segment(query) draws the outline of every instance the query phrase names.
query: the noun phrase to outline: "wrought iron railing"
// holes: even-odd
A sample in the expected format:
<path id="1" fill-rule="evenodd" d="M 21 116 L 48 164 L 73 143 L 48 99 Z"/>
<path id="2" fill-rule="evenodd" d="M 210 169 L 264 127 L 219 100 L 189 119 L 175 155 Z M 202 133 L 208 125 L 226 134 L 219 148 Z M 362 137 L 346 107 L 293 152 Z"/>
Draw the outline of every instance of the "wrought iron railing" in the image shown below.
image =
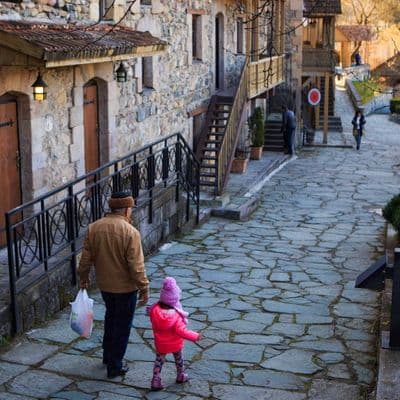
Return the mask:
<path id="1" fill-rule="evenodd" d="M 152 222 L 154 200 L 167 188 L 174 187 L 176 202 L 180 197 L 180 190 L 186 194 L 186 220 L 189 220 L 191 202 L 195 204 L 197 224 L 199 219 L 199 164 L 188 144 L 180 134 L 174 134 L 142 148 L 122 158 L 107 164 L 83 176 L 34 200 L 5 213 L 10 286 L 11 307 L 14 332 L 19 331 L 17 314 L 18 310 L 17 297 L 18 293 L 36 283 L 55 267 L 69 261 L 73 279 L 72 284 L 76 284 L 76 256 L 80 252 L 84 235 L 88 224 L 100 218 L 107 210 L 109 197 L 113 191 L 127 190 L 131 192 L 139 208 L 148 207 L 148 222 Z"/>
<path id="2" fill-rule="evenodd" d="M 284 56 L 274 56 L 265 58 L 249 63 L 248 84 L 248 88 L 249 92 L 248 97 L 253 98 L 278 85 L 284 82 L 284 66 L 283 64 Z"/>
<path id="3" fill-rule="evenodd" d="M 239 83 L 226 127 L 225 132 L 218 157 L 218 168 L 217 172 L 218 180 L 217 194 L 221 194 L 225 186 L 229 172 L 230 166 L 240 132 L 239 127 L 245 104 L 246 104 L 248 96 L 248 66 L 249 60 L 247 59 L 242 71 Z"/>

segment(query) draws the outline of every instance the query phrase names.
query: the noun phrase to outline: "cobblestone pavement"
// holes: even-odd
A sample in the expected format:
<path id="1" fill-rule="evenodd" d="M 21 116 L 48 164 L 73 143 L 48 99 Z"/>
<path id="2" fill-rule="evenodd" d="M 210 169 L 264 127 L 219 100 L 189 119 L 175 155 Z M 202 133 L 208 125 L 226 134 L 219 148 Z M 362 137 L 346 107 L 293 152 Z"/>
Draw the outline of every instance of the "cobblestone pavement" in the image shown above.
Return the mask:
<path id="1" fill-rule="evenodd" d="M 154 301 L 164 275 L 175 276 L 183 290 L 183 305 L 190 313 L 190 328 L 201 331 L 205 337 L 196 344 L 188 343 L 184 349 L 191 381 L 182 385 L 174 384 L 175 374 L 172 358 L 164 367 L 163 376 L 167 389 L 162 392 L 149 392 L 153 358 L 152 337 L 148 318 L 142 309 L 137 310 L 126 357 L 131 369 L 124 378 L 108 380 L 101 362 L 101 338 L 104 309 L 98 293 L 94 293 L 96 326 L 90 340 L 80 339 L 68 328 L 68 309 L 46 325 L 25 334 L 0 356 L 0 399 L 17 400 L 36 398 L 87 400 L 92 399 L 163 399 L 344 400 L 359 400 L 374 386 L 376 354 L 376 325 L 379 308 L 379 294 L 365 289 L 354 289 L 354 280 L 382 251 L 384 221 L 377 211 L 399 188 L 399 127 L 388 122 L 385 116 L 367 117 L 367 137 L 360 150 L 332 148 L 310 148 L 299 153 L 299 157 L 288 163 L 269 180 L 261 190 L 262 203 L 250 220 L 244 222 L 213 219 L 183 238 L 167 245 L 147 260 Z"/>

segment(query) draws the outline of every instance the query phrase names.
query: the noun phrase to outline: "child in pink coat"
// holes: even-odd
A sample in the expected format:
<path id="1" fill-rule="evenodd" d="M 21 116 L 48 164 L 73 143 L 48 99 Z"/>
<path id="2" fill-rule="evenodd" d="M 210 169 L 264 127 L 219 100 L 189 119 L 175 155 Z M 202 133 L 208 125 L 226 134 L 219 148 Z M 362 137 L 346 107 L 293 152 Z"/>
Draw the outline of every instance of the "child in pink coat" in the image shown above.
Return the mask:
<path id="1" fill-rule="evenodd" d="M 200 339 L 201 335 L 186 328 L 188 313 L 183 310 L 180 301 L 180 297 L 181 291 L 174 278 L 168 277 L 164 279 L 160 295 L 160 301 L 151 306 L 147 309 L 150 318 L 154 335 L 155 348 L 157 352 L 153 370 L 153 377 L 151 383 L 151 390 L 161 390 L 164 388 L 161 380 L 161 370 L 166 358 L 166 354 L 173 353 L 177 370 L 177 374 L 176 383 L 182 383 L 188 381 L 188 376 L 185 372 L 182 351 L 184 344 L 184 339 L 192 341 L 196 341 Z"/>

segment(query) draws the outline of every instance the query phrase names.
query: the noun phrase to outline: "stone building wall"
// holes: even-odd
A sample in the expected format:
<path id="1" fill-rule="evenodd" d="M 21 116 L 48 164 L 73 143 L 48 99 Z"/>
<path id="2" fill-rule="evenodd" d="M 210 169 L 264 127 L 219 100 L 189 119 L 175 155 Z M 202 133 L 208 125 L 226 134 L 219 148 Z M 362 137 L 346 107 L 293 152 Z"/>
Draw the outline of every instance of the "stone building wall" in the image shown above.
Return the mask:
<path id="1" fill-rule="evenodd" d="M 26 199 L 38 196 L 85 173 L 83 114 L 83 86 L 93 79 L 101 84 L 99 93 L 104 103 L 100 113 L 105 119 L 100 134 L 100 158 L 103 163 L 120 157 L 144 145 L 171 134 L 181 132 L 191 145 L 193 120 L 186 114 L 197 108 L 206 106 L 215 89 L 215 18 L 218 13 L 223 13 L 225 31 L 224 38 L 225 89 L 233 89 L 237 83 L 245 56 L 236 54 L 236 19 L 238 14 L 236 2 L 200 0 L 192 1 L 190 10 L 186 2 L 161 0 L 152 0 L 152 6 L 141 6 L 137 0 L 124 20 L 124 24 L 140 31 L 148 31 L 168 43 L 167 51 L 152 58 L 153 88 L 142 87 L 142 58 L 133 58 L 124 63 L 128 70 L 129 78 L 126 83 L 116 83 L 113 73 L 120 63 L 85 64 L 80 66 L 46 69 L 41 67 L 42 77 L 48 86 L 47 100 L 39 103 L 32 100 L 31 85 L 36 78 L 38 68 L 6 67 L 1 69 L 0 96 L 6 93 L 17 93 L 31 99 L 29 105 L 31 116 L 30 127 L 20 127 L 21 138 L 30 138 L 26 153 L 24 175 L 32 175 L 32 192 Z M 69 16 L 72 20 L 93 21 L 97 16 L 98 1 L 75 0 L 70 2 L 47 0 L 36 2 L 24 0 L 21 4 L 0 2 L 0 19 L 34 18 L 61 20 Z M 202 35 L 201 44 L 201 60 L 192 60 L 192 13 L 200 13 Z M 116 0 L 112 16 L 116 18 L 128 5 Z M 245 45 L 245 29 L 243 40 Z"/>
<path id="2" fill-rule="evenodd" d="M 301 129 L 302 85 L 302 64 L 303 60 L 302 56 L 303 30 L 302 26 L 303 14 L 303 1 L 299 0 L 291 0 L 286 3 L 285 10 L 285 17 L 286 23 L 285 30 L 287 33 L 285 36 L 285 51 L 287 55 L 285 59 L 286 76 L 285 79 L 290 89 L 294 95 L 294 99 L 297 121 L 296 141 L 299 146 L 302 140 Z"/>

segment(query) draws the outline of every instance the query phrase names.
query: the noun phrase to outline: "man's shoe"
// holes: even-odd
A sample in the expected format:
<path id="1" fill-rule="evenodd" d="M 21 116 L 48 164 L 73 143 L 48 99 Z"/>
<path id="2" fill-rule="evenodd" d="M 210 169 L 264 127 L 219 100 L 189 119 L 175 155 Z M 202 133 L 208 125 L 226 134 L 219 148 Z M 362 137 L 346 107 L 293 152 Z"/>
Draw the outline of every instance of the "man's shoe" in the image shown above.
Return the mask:
<path id="1" fill-rule="evenodd" d="M 121 369 L 117 370 L 108 370 L 107 373 L 107 377 L 110 378 L 114 378 L 119 376 L 123 376 L 129 371 L 129 367 L 128 366 L 123 366 Z"/>
<path id="2" fill-rule="evenodd" d="M 159 376 L 156 376 L 152 378 L 151 385 L 151 390 L 154 391 L 159 391 L 164 389 L 164 385 L 163 387 L 161 379 Z"/>

